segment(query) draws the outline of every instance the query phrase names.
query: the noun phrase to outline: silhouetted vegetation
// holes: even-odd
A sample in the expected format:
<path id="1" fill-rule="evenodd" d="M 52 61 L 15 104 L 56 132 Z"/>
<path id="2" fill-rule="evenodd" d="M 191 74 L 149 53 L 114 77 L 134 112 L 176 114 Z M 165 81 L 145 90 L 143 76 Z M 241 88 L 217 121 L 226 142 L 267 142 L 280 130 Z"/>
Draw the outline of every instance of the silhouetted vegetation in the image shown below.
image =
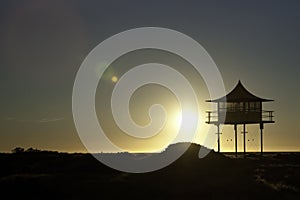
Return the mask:
<path id="1" fill-rule="evenodd" d="M 26 154 L 31 153 L 36 153 L 51 154 L 56 154 L 60 152 L 56 151 L 52 151 L 44 150 L 35 149 L 31 147 L 25 150 L 25 149 L 21 147 L 17 147 L 11 150 L 11 152 L 15 154 L 19 154 L 23 153 L 21 154 L 28 153 Z"/>
<path id="2" fill-rule="evenodd" d="M 24 148 L 20 147 L 17 147 L 13 149 L 12 152 L 13 153 L 24 153 L 25 149 L 24 151 Z"/>
<path id="3" fill-rule="evenodd" d="M 90 154 L 71 154 L 37 150 L 32 148 L 25 150 L 20 147 L 14 149 L 12 154 L 0 154 L 0 188 L 1 196 L 7 196 L 13 199 L 19 198 L 32 199 L 126 199 L 252 199 L 299 199 L 300 157 L 299 153 L 266 153 L 264 157 L 252 154 L 245 159 L 232 159 L 222 154 L 211 152 L 203 159 L 198 158 L 199 145 L 192 145 L 185 154 L 171 165 L 158 171 L 142 174 L 132 174 L 120 172 L 112 169 L 99 162 Z M 181 148 L 179 143 L 169 148 Z M 123 156 L 129 153 L 115 155 Z"/>

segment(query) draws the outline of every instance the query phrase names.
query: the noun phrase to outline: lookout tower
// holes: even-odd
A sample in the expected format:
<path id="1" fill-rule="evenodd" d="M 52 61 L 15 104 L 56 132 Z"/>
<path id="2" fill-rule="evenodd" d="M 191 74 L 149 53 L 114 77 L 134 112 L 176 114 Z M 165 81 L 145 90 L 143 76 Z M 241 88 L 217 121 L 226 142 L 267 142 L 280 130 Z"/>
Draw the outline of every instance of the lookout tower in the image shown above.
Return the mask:
<path id="1" fill-rule="evenodd" d="M 208 121 L 205 123 L 216 125 L 218 130 L 217 132 L 218 138 L 218 152 L 220 152 L 220 130 L 219 128 L 221 124 L 228 125 L 233 125 L 235 134 L 235 151 L 237 156 L 237 125 L 243 125 L 243 135 L 244 155 L 246 152 L 246 124 L 259 124 L 260 129 L 261 149 L 261 155 L 263 152 L 263 131 L 265 123 L 274 123 L 273 116 L 273 111 L 267 111 L 263 110 L 263 103 L 273 101 L 269 99 L 264 99 L 256 96 L 251 93 L 242 85 L 241 81 L 239 81 L 235 88 L 229 93 L 225 96 L 217 99 L 211 100 L 207 100 L 207 102 L 217 103 L 217 111 L 208 111 L 207 114 Z"/>

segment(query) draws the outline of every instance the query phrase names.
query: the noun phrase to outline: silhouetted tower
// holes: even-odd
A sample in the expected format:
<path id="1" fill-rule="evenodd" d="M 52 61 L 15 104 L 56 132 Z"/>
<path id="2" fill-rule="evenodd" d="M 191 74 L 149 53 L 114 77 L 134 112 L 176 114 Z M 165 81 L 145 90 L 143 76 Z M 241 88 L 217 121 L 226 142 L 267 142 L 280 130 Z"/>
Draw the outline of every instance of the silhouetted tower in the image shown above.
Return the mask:
<path id="1" fill-rule="evenodd" d="M 218 152 L 220 152 L 220 132 L 219 126 L 222 124 L 226 125 L 227 124 L 234 125 L 235 137 L 235 151 L 237 157 L 237 125 L 243 125 L 243 131 L 244 155 L 246 152 L 246 124 L 259 124 L 260 128 L 261 148 L 261 155 L 263 152 L 263 131 L 265 123 L 274 123 L 273 116 L 273 111 L 266 111 L 262 109 L 262 102 L 269 102 L 274 100 L 264 99 L 256 96 L 251 93 L 244 87 L 240 81 L 239 81 L 235 88 L 229 93 L 225 96 L 217 99 L 211 100 L 206 100 L 209 102 L 217 103 L 217 111 L 208 111 L 208 121 L 205 123 L 217 125 L 218 147 Z"/>

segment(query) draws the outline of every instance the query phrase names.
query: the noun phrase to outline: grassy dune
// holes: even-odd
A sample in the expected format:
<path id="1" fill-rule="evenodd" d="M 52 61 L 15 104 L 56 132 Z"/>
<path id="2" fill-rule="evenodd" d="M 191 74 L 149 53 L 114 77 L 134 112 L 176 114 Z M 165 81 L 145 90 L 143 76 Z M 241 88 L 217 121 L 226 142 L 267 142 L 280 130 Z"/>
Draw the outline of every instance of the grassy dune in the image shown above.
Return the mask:
<path id="1" fill-rule="evenodd" d="M 106 167 L 89 154 L 72 154 L 52 152 L 40 152 L 5 154 L 0 154 L 0 187 L 1 195 L 7 195 L 13 198 L 48 199 L 84 199 L 88 198 L 101 199 L 115 198 L 150 199 L 256 199 L 300 199 L 300 153 L 267 153 L 262 157 L 257 154 L 250 154 L 245 158 L 232 158 L 228 155 L 211 152 L 203 159 L 198 158 L 199 145 L 192 144 L 186 153 L 179 159 L 169 166 L 161 170 L 149 173 L 137 174 L 124 173 Z M 180 148 L 181 144 L 176 144 L 169 148 Z"/>

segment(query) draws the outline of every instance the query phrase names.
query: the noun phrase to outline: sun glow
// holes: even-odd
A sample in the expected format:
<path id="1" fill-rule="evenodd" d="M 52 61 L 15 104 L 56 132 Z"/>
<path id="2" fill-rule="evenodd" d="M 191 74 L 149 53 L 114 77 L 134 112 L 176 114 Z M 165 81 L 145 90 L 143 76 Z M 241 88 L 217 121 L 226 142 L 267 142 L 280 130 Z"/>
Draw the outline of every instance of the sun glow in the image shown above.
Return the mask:
<path id="1" fill-rule="evenodd" d="M 174 126 L 178 127 L 183 127 L 184 132 L 188 132 L 193 131 L 193 123 L 191 123 L 195 121 L 199 121 L 199 119 L 200 115 L 196 113 L 196 111 L 189 110 L 189 111 L 184 112 L 184 115 L 181 111 L 176 113 L 176 117 L 174 117 Z M 188 119 L 185 123 L 182 123 L 182 120 L 183 118 Z"/>

